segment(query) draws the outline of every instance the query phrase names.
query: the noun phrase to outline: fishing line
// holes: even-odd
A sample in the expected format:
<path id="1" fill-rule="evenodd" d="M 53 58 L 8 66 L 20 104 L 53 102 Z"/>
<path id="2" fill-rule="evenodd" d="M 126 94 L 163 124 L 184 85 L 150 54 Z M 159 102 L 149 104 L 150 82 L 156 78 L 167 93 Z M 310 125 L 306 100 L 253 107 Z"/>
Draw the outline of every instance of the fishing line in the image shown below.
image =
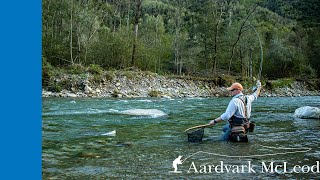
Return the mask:
<path id="1" fill-rule="evenodd" d="M 258 80 L 260 80 L 261 76 L 263 61 L 263 48 L 261 39 L 259 34 L 255 27 L 256 26 L 254 26 L 248 22 L 249 26 L 253 29 L 256 34 L 256 35 L 258 38 L 260 49 L 260 64 L 258 76 Z"/>
<path id="2" fill-rule="evenodd" d="M 235 155 L 235 156 L 230 155 L 226 155 L 217 153 L 212 153 L 203 151 L 199 151 L 193 154 L 192 154 L 186 158 L 181 161 L 182 163 L 189 158 L 196 155 L 197 154 L 201 153 L 206 154 L 222 157 L 233 158 L 246 158 L 259 157 L 270 156 L 277 155 L 281 155 L 297 153 L 304 153 L 309 151 L 313 148 L 290 148 L 278 147 L 274 147 L 259 145 L 259 146 L 272 149 L 289 150 L 294 150 L 296 151 L 288 152 L 284 152 L 263 154 L 240 156 Z"/>

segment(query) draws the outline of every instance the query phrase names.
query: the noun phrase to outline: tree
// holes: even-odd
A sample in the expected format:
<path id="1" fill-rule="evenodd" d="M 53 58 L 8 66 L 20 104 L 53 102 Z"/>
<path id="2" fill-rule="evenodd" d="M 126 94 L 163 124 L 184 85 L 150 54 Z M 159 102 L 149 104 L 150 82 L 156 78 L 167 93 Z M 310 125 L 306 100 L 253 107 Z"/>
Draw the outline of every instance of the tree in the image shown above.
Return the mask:
<path id="1" fill-rule="evenodd" d="M 134 66 L 135 66 L 136 56 L 137 41 L 138 35 L 139 20 L 141 15 L 141 12 L 142 0 L 138 0 L 134 1 L 136 2 L 135 14 L 134 23 L 134 36 L 133 43 L 132 54 L 132 58 L 131 65 Z"/>
<path id="2" fill-rule="evenodd" d="M 43 35 L 43 58 L 54 67 L 66 67 L 71 66 L 97 64 L 107 69 L 111 68 L 120 69 L 134 66 L 140 69 L 161 73 L 192 74 L 209 76 L 232 72 L 238 75 L 251 77 L 259 73 L 259 63 L 265 58 L 262 75 L 267 78 L 288 77 L 299 77 L 309 74 L 311 78 L 315 77 L 315 71 L 320 77 L 319 56 L 320 31 L 318 14 L 320 5 L 317 1 L 311 0 L 294 1 L 284 0 L 271 1 L 237 0 L 143 0 L 82 1 L 66 0 L 54 1 L 44 0 L 42 5 L 43 13 L 42 21 Z"/>

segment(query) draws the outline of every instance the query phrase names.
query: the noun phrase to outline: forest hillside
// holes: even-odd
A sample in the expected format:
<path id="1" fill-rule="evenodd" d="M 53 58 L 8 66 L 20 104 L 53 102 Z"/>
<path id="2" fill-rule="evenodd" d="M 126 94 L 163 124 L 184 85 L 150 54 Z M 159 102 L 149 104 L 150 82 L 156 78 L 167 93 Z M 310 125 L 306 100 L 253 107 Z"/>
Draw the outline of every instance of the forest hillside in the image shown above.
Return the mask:
<path id="1" fill-rule="evenodd" d="M 264 81 L 288 78 L 300 81 L 313 81 L 313 88 L 319 88 L 320 62 L 320 1 L 312 0 L 267 0 L 263 1 L 249 0 L 119 0 L 64 0 L 56 1 L 42 0 L 42 7 L 43 14 L 42 19 L 42 53 L 43 68 L 42 75 L 44 88 L 55 86 L 53 79 L 58 75 L 57 71 L 78 74 L 84 73 L 89 69 L 98 69 L 102 71 L 111 71 L 131 68 L 156 73 L 160 75 L 171 75 L 213 78 L 224 75 L 231 76 L 235 79 L 264 79 Z"/>

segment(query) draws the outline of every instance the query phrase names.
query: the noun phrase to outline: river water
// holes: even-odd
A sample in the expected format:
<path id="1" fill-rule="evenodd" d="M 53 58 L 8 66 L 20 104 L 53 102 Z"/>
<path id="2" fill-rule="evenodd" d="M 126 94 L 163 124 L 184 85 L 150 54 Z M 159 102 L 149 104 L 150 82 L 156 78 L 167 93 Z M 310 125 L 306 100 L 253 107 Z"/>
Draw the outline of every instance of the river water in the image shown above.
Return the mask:
<path id="1" fill-rule="evenodd" d="M 257 122 L 255 132 L 249 134 L 249 143 L 235 143 L 219 141 L 223 122 L 211 128 L 206 128 L 204 140 L 200 143 L 188 143 L 184 130 L 190 127 L 208 123 L 207 119 L 218 116 L 225 111 L 230 98 L 186 98 L 172 99 L 150 98 L 129 99 L 93 98 L 43 98 L 42 131 L 42 171 L 43 179 L 163 179 L 283 179 L 318 178 L 320 174 L 318 161 L 320 161 L 320 121 L 316 119 L 298 119 L 293 117 L 294 110 L 302 106 L 313 106 L 320 107 L 320 97 L 292 97 L 266 98 L 262 97 L 253 103 L 251 120 Z M 181 156 L 182 164 L 178 164 L 178 173 L 173 172 L 172 161 Z"/>

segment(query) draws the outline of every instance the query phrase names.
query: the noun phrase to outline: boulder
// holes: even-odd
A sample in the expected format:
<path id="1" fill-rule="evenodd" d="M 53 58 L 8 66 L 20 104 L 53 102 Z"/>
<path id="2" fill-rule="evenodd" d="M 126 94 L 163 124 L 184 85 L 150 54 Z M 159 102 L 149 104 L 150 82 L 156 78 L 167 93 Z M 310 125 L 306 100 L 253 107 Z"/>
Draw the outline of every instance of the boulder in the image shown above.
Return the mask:
<path id="1" fill-rule="evenodd" d="M 66 97 L 70 97 L 75 98 L 78 96 L 76 94 L 67 92 L 66 95 Z"/>
<path id="2" fill-rule="evenodd" d="M 316 107 L 304 106 L 305 107 L 301 107 L 295 110 L 294 116 L 299 118 L 306 119 L 319 119 L 320 117 L 320 109 Z"/>
<path id="3" fill-rule="evenodd" d="M 43 90 L 42 92 L 42 96 L 45 97 L 49 97 L 53 95 L 53 93 L 49 91 Z"/>
<path id="4" fill-rule="evenodd" d="M 92 93 L 92 91 L 93 91 L 91 87 L 87 85 L 86 84 L 84 89 L 86 94 Z"/>

